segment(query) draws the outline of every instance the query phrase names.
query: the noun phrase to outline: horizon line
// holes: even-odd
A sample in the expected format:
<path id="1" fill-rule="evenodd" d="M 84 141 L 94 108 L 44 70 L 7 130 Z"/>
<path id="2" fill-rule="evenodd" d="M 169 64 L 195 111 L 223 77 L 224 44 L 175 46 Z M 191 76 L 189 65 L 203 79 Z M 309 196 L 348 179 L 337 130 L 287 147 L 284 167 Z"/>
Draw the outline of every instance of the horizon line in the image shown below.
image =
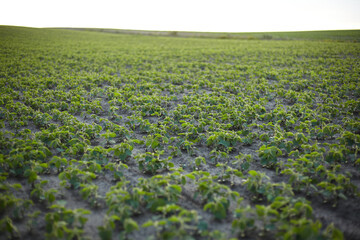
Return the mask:
<path id="1" fill-rule="evenodd" d="M 138 31 L 159 32 L 179 32 L 200 33 L 265 33 L 286 32 L 310 32 L 331 31 L 359 31 L 360 29 L 360 28 L 356 29 L 352 28 L 334 29 L 327 29 L 305 30 L 281 30 L 259 31 L 204 31 L 198 30 L 200 31 L 192 30 L 169 30 L 139 29 L 123 28 L 101 27 L 69 27 L 65 26 L 57 27 L 35 27 L 31 26 L 15 25 L 1 25 L 0 23 L 0 26 L 21 27 L 29 28 L 44 29 L 104 29 L 113 30 L 134 31 Z"/>

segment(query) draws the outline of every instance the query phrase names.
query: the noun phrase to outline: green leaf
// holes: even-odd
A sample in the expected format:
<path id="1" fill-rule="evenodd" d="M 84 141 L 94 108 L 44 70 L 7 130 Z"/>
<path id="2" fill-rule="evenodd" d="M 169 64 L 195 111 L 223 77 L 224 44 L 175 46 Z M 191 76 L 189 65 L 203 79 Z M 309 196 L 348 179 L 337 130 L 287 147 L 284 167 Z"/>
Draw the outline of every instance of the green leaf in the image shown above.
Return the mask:
<path id="1" fill-rule="evenodd" d="M 99 226 L 98 228 L 99 232 L 99 237 L 100 235 L 101 240 L 110 240 L 114 239 L 112 237 L 112 230 L 113 229 L 109 228 L 103 226 Z"/>
<path id="2" fill-rule="evenodd" d="M 199 225 L 197 226 L 200 231 L 206 231 L 208 229 L 208 225 L 207 222 L 203 221 L 201 221 L 197 224 Z"/>
<path id="3" fill-rule="evenodd" d="M 177 185 L 170 185 L 169 188 L 175 190 L 175 191 L 180 193 L 182 190 L 181 186 Z"/>
<path id="4" fill-rule="evenodd" d="M 230 142 L 226 141 L 227 140 L 220 139 L 219 144 L 224 145 L 222 146 L 229 147 L 230 146 Z"/>
<path id="5" fill-rule="evenodd" d="M 141 226 L 144 228 L 149 227 L 154 225 L 154 222 L 150 220 L 146 222 Z"/>
<path id="6" fill-rule="evenodd" d="M 12 184 L 12 187 L 17 190 L 22 189 L 22 185 L 20 184 Z"/>
<path id="7" fill-rule="evenodd" d="M 138 225 L 133 219 L 129 218 L 127 218 L 124 222 L 124 228 L 126 233 L 130 233 L 134 231 L 135 230 L 139 230 L 139 226 Z"/>
<path id="8" fill-rule="evenodd" d="M 154 150 L 158 145 L 159 147 L 159 142 L 157 140 L 153 140 L 151 144 L 151 146 Z"/>
<path id="9" fill-rule="evenodd" d="M 252 176 L 256 176 L 259 174 L 254 170 L 250 170 L 248 173 Z"/>
<path id="10" fill-rule="evenodd" d="M 180 222 L 180 219 L 176 216 L 172 216 L 167 219 L 171 222 L 177 223 Z"/>
<path id="11" fill-rule="evenodd" d="M 49 193 L 48 200 L 51 204 L 53 202 L 55 201 L 55 195 L 53 193 Z"/>
<path id="12" fill-rule="evenodd" d="M 343 199 L 346 200 L 347 200 L 347 198 L 343 193 L 339 193 L 339 195 L 338 196 Z"/>
<path id="13" fill-rule="evenodd" d="M 185 176 L 193 180 L 195 180 L 196 179 L 194 175 L 192 174 L 186 174 Z"/>

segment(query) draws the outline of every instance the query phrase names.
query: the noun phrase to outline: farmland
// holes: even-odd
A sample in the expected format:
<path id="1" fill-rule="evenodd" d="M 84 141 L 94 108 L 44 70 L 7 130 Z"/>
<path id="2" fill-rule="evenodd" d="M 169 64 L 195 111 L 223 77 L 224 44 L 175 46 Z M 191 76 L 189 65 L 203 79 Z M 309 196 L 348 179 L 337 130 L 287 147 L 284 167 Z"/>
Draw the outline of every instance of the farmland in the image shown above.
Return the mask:
<path id="1" fill-rule="evenodd" d="M 193 37 L 200 38 L 223 39 L 258 40 L 308 40 L 335 41 L 341 41 L 360 42 L 360 30 L 344 30 L 322 31 L 304 31 L 282 32 L 243 32 L 239 33 L 219 32 L 196 32 L 174 31 L 146 31 L 134 30 L 112 29 L 90 28 L 62 28 L 64 29 L 84 31 L 100 32 L 104 33 L 121 34 L 145 35 L 150 36 L 164 36 L 189 38 Z"/>
<path id="2" fill-rule="evenodd" d="M 324 37 L 318 40 L 283 40 L 188 38 L 107 33 L 95 31 L 78 31 L 58 29 L 40 29 L 0 26 L 0 239 L 294 239 L 360 239 L 360 233 L 360 158 L 359 154 L 360 142 L 360 46 L 356 38 L 360 31 L 351 31 L 350 41 Z"/>

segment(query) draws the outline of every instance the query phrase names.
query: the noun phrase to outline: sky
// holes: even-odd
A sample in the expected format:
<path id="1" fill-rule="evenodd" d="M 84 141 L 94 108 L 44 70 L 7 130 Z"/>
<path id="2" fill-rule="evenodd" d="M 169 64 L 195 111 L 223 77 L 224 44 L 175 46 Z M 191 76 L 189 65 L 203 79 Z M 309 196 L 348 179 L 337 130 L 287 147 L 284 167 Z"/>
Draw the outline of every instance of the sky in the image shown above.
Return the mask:
<path id="1" fill-rule="evenodd" d="M 145 0 L 100 0 L 96 1 L 88 0 L 0 0 L 0 25 L 8 25 L 34 27 L 74 27 L 107 28 L 144 30 L 194 31 L 213 32 L 249 32 L 282 31 L 329 30 L 350 29 L 360 29 L 360 0 L 233 0 Z"/>

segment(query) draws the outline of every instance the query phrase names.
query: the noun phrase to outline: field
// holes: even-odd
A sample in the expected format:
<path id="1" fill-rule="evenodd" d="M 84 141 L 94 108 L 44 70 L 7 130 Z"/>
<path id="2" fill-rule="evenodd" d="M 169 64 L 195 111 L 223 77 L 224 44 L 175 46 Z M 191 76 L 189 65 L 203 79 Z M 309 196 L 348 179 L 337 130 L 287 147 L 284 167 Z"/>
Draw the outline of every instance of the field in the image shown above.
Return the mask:
<path id="1" fill-rule="evenodd" d="M 274 37 L 255 38 L 208 37 L 151 36 L 128 34 L 112 34 L 92 30 L 40 29 L 0 26 L 0 239 L 215 239 L 360 239 L 360 158 L 359 154 L 360 142 L 360 56 L 359 31 L 345 31 L 319 35 L 310 32 L 300 34 L 302 39 L 278 40 Z"/>
<path id="2" fill-rule="evenodd" d="M 333 41 L 344 42 L 342 41 L 359 42 L 360 40 L 360 30 L 344 30 L 322 31 L 316 31 L 272 32 L 245 32 L 241 33 L 211 32 L 195 32 L 173 31 L 148 31 L 134 30 L 112 29 L 88 28 L 67 28 L 70 30 L 75 30 L 119 34 L 147 35 L 148 36 L 168 36 L 173 37 L 194 38 L 227 39 L 254 40 L 312 40 L 329 41 Z"/>

